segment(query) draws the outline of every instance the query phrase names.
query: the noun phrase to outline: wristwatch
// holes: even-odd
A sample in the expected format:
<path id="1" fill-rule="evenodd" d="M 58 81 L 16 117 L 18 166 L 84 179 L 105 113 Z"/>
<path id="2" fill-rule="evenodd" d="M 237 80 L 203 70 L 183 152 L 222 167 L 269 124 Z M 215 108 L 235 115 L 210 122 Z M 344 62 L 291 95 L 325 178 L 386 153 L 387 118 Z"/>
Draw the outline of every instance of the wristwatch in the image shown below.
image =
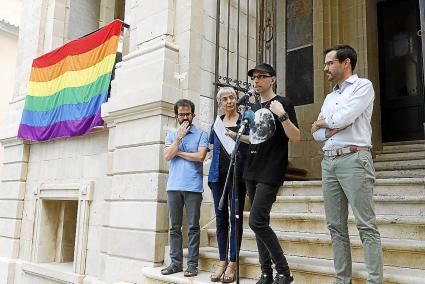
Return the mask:
<path id="1" fill-rule="evenodd" d="M 281 123 L 282 122 L 286 121 L 289 117 L 287 113 L 285 111 L 285 113 L 279 116 L 278 115 L 278 119 Z"/>

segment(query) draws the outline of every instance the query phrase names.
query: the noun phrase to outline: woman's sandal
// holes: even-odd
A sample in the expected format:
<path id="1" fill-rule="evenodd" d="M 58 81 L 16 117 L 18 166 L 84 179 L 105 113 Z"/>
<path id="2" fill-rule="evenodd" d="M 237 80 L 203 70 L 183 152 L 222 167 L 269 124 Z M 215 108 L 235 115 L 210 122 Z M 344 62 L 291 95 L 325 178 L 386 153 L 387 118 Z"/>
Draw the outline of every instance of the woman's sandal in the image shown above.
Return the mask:
<path id="1" fill-rule="evenodd" d="M 225 272 L 223 275 L 222 279 L 222 283 L 231 283 L 235 281 L 236 279 L 236 263 L 234 262 L 229 262 L 229 264 L 228 264 Z"/>
<path id="2" fill-rule="evenodd" d="M 222 279 L 221 278 L 225 271 L 227 266 L 227 262 L 222 261 L 221 260 L 219 264 L 217 264 L 215 271 L 211 274 L 210 278 L 211 282 L 218 282 Z"/>

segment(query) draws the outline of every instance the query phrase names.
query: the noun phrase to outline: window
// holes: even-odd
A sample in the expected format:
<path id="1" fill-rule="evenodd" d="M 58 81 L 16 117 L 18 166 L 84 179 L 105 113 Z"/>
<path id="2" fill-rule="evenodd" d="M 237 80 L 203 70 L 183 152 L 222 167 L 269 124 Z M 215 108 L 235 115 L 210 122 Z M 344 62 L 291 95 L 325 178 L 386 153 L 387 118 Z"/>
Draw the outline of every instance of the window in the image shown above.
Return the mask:
<path id="1" fill-rule="evenodd" d="M 32 263 L 23 267 L 24 272 L 31 274 L 39 274 L 48 276 L 56 280 L 65 280 L 56 278 L 62 275 L 54 272 L 57 270 L 66 271 L 76 279 L 79 279 L 85 272 L 85 266 L 89 218 L 89 207 L 92 199 L 93 183 L 90 182 L 82 184 L 41 184 L 34 192 L 36 203 L 35 212 L 33 244 L 32 249 Z"/>
<path id="2" fill-rule="evenodd" d="M 68 40 L 71 40 L 79 38 L 96 30 L 99 28 L 100 10 L 100 0 L 71 0 L 70 2 L 68 28 Z"/>
<path id="3" fill-rule="evenodd" d="M 75 241 L 77 217 L 78 201 L 74 200 L 42 200 L 41 205 L 42 206 L 40 219 L 41 227 L 41 233 L 39 239 L 39 243 L 37 257 L 38 262 L 54 262 L 58 263 L 73 262 L 74 258 Z"/>
<path id="4" fill-rule="evenodd" d="M 286 90 L 286 94 L 293 101 L 294 105 L 302 105 L 314 103 L 313 59 L 313 0 L 286 0 Z"/>

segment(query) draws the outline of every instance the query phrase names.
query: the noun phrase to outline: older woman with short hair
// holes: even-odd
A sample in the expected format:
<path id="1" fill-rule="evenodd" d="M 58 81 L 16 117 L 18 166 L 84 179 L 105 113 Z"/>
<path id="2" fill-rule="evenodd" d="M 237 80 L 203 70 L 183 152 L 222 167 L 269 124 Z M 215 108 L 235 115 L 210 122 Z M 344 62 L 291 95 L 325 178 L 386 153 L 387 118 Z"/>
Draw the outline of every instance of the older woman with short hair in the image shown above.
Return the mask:
<path id="1" fill-rule="evenodd" d="M 212 282 L 222 281 L 224 283 L 230 283 L 235 281 L 236 277 L 236 257 L 239 253 L 243 230 L 243 218 L 239 218 L 238 231 L 238 236 L 236 236 L 235 199 L 235 189 L 232 178 L 233 172 L 229 175 L 229 177 L 223 209 L 219 210 L 219 202 L 223 192 L 226 177 L 230 162 L 230 156 L 222 145 L 212 126 L 210 136 L 210 143 L 213 144 L 213 155 L 209 173 L 208 182 L 212 192 L 216 217 L 216 231 L 220 262 L 216 267 L 210 278 Z M 234 139 L 243 117 L 237 110 L 237 96 L 235 90 L 230 87 L 222 87 L 216 95 L 217 102 L 224 112 L 224 115 L 220 116 L 224 125 L 228 130 L 227 135 Z M 245 182 L 242 178 L 243 170 L 243 165 L 248 148 L 246 144 L 240 142 L 237 164 L 237 172 L 239 208 L 240 216 L 242 215 L 246 192 Z M 229 238 L 229 213 L 230 215 L 230 241 Z M 238 238 L 238 248 L 236 248 L 236 237 Z M 243 134 L 250 132 L 247 128 Z M 248 140 L 245 135 L 242 140 Z M 230 251 L 228 255 L 228 247 L 230 247 Z M 230 204 L 230 214 L 229 211 L 229 202 Z"/>

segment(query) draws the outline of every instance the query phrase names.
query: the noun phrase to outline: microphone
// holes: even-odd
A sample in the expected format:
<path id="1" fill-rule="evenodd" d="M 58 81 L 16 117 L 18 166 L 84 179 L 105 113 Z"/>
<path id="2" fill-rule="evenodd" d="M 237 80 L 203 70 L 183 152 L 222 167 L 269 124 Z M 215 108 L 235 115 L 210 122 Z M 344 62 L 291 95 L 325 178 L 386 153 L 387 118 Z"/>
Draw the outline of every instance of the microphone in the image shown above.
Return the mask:
<path id="1" fill-rule="evenodd" d="M 255 90 L 251 89 L 249 90 L 248 91 L 248 92 L 239 99 L 238 98 L 237 105 L 237 106 L 244 105 L 246 105 L 250 97 L 256 94 Z"/>
<path id="2" fill-rule="evenodd" d="M 243 121 L 242 121 L 239 129 L 237 133 L 236 139 L 240 137 L 240 135 L 242 135 L 246 127 L 249 123 L 253 121 L 255 116 L 253 111 L 249 110 L 247 112 L 246 110 L 243 117 Z"/>

